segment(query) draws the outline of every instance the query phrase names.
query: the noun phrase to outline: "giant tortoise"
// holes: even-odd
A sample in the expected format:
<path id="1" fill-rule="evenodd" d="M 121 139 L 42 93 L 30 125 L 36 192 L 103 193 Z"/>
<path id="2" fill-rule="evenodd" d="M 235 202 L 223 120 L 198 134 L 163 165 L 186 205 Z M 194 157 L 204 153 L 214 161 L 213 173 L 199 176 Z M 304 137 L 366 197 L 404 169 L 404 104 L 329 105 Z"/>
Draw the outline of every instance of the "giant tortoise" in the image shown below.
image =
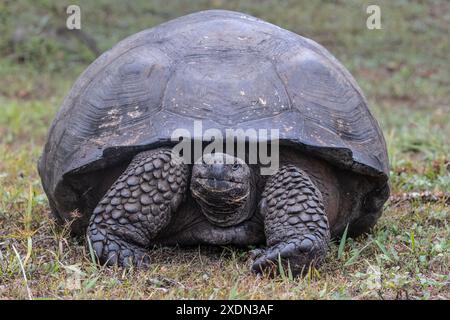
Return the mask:
<path id="1" fill-rule="evenodd" d="M 157 245 L 216 245 L 255 246 L 252 270 L 256 272 L 273 271 L 281 263 L 298 275 L 312 264 L 319 266 L 325 257 L 330 239 L 340 236 L 347 227 L 349 236 L 357 236 L 370 230 L 376 222 L 389 195 L 387 152 L 382 132 L 369 110 L 363 94 L 351 75 L 328 51 L 313 41 L 243 13 L 218 10 L 210 10 L 187 15 L 130 36 L 99 57 L 78 79 L 64 101 L 50 128 L 47 142 L 39 163 L 39 172 L 53 214 L 61 224 L 69 222 L 74 234 L 85 234 L 101 264 L 126 266 L 145 266 L 149 264 L 148 250 Z M 226 142 L 246 145 L 244 157 L 216 150 L 189 163 L 184 154 L 176 155 L 172 148 L 180 143 L 172 138 L 173 132 L 180 129 L 192 134 L 189 138 L 203 146 L 208 139 L 191 131 L 195 121 L 201 122 L 203 130 L 213 129 L 225 133 L 228 129 L 257 130 L 263 129 L 278 130 L 277 140 L 260 137 L 278 153 L 279 165 L 269 176 L 261 173 L 262 163 L 248 163 L 250 138 L 241 136 Z"/>

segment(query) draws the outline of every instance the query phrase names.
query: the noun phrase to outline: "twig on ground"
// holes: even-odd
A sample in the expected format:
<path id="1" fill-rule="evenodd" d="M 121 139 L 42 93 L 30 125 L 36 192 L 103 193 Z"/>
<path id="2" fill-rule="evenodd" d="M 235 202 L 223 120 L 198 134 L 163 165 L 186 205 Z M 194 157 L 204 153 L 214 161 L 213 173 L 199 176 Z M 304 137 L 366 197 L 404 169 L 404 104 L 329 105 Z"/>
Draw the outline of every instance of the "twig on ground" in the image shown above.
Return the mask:
<path id="1" fill-rule="evenodd" d="M 390 197 L 390 203 L 397 204 L 403 202 L 419 201 L 422 202 L 441 202 L 446 204 L 450 204 L 450 193 L 444 192 L 439 192 L 433 193 L 429 191 L 425 191 L 421 192 L 411 192 L 407 193 L 395 194 Z"/>

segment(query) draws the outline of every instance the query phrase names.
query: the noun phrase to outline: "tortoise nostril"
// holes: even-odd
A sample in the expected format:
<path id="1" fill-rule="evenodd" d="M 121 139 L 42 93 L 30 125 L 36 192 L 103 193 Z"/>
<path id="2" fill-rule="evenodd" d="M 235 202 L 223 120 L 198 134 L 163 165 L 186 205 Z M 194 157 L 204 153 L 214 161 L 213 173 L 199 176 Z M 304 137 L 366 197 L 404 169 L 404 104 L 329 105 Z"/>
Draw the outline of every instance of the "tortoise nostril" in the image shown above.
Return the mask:
<path id="1" fill-rule="evenodd" d="M 221 164 L 214 163 L 211 167 L 211 172 L 212 178 L 222 180 L 224 176 L 224 166 Z"/>

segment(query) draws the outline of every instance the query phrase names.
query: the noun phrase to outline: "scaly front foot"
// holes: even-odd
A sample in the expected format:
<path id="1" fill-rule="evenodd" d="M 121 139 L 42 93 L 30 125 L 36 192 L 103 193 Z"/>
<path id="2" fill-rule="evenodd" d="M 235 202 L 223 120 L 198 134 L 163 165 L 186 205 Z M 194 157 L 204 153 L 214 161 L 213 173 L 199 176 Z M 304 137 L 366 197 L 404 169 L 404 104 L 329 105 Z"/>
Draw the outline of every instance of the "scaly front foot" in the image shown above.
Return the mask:
<path id="1" fill-rule="evenodd" d="M 294 275 L 300 274 L 308 269 L 311 264 L 320 265 L 326 254 L 330 235 L 327 217 L 325 212 L 321 193 L 305 172 L 292 165 L 288 165 L 283 167 L 267 181 L 260 205 L 260 210 L 264 217 L 265 230 L 268 248 L 257 252 L 252 268 L 253 271 L 259 273 L 267 271 L 271 273 L 276 270 L 280 262 L 286 271 L 288 267 Z"/>

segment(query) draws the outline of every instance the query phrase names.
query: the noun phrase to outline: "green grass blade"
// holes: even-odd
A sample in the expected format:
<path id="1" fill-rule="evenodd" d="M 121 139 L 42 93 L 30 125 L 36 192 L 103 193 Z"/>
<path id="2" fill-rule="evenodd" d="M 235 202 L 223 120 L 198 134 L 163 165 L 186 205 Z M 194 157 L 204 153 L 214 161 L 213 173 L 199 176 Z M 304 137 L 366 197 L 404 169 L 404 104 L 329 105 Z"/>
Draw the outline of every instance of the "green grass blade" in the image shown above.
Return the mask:
<path id="1" fill-rule="evenodd" d="M 30 182 L 29 187 L 29 191 L 27 204 L 27 208 L 25 214 L 24 220 L 24 224 L 25 232 L 27 236 L 27 252 L 22 265 L 26 266 L 28 261 L 31 257 L 33 245 L 32 247 L 32 243 L 31 233 L 32 225 L 31 227 L 32 221 L 32 215 L 33 207 L 34 193 L 32 184 Z"/>
<path id="2" fill-rule="evenodd" d="M 411 231 L 410 234 L 411 248 L 414 253 L 415 250 L 415 238 L 414 231 Z"/>
<path id="3" fill-rule="evenodd" d="M 279 272 L 281 277 L 283 281 L 286 281 L 287 277 L 286 276 L 284 268 L 282 264 L 282 260 L 280 254 L 278 254 L 278 262 Z"/>
<path id="4" fill-rule="evenodd" d="M 345 229 L 341 239 L 340 242 L 338 250 L 338 254 L 337 258 L 340 260 L 342 256 L 344 251 L 347 238 L 348 227 L 348 223 Z"/>
<path id="5" fill-rule="evenodd" d="M 386 248 L 380 241 L 376 240 L 374 242 L 376 243 L 379 248 L 383 253 L 385 256 L 387 260 L 392 261 L 392 260 Z"/>
<path id="6" fill-rule="evenodd" d="M 97 261 L 96 256 L 93 249 L 92 244 L 89 238 L 90 237 L 85 238 L 87 239 L 88 247 L 91 260 L 92 264 L 95 267 L 93 268 L 97 268 Z"/>

